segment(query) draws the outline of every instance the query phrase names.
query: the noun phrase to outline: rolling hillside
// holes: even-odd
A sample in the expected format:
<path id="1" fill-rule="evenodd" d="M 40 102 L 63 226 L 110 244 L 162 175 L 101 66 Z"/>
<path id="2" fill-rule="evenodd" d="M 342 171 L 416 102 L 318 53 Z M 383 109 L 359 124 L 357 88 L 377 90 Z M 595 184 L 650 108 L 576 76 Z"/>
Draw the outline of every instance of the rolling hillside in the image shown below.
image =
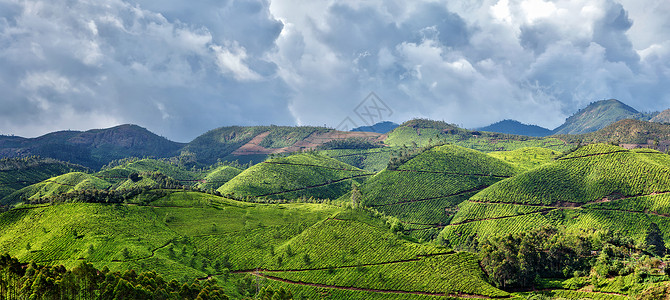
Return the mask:
<path id="1" fill-rule="evenodd" d="M 93 175 L 97 177 L 113 183 L 118 184 L 127 180 L 131 174 L 138 173 L 142 173 L 159 172 L 175 180 L 179 181 L 182 185 L 191 186 L 196 184 L 206 176 L 201 171 L 188 170 L 184 168 L 165 161 L 153 159 L 131 159 L 127 162 L 111 168 L 107 168 Z"/>
<path id="2" fill-rule="evenodd" d="M 196 185 L 199 189 L 204 190 L 217 189 L 230 180 L 241 173 L 243 170 L 230 166 L 221 166 L 209 172 L 203 179 L 203 180 Z"/>
<path id="3" fill-rule="evenodd" d="M 277 199 L 296 199 L 301 197 L 327 199 L 336 199 L 351 189 L 352 180 L 362 179 L 372 174 L 329 157 L 310 153 L 304 153 L 281 158 L 271 159 L 251 167 L 245 170 L 237 176 L 224 184 L 218 190 L 221 194 L 240 199 L 248 197 L 255 197 Z"/>
<path id="4" fill-rule="evenodd" d="M 106 189 L 111 187 L 110 183 L 106 181 L 88 174 L 80 172 L 74 172 L 54 177 L 21 189 L 7 196 L 1 200 L 3 205 L 11 205 L 19 203 L 23 199 L 28 199 L 32 200 L 77 190 Z"/>
<path id="5" fill-rule="evenodd" d="M 662 111 L 655 116 L 649 120 L 650 122 L 663 123 L 670 123 L 670 109 L 667 109 Z"/>
<path id="6" fill-rule="evenodd" d="M 583 147 L 556 160 L 511 178 L 496 183 L 478 193 L 462 204 L 449 226 L 445 227 L 441 235 L 446 240 L 456 244 L 462 243 L 469 237 L 483 238 L 487 236 L 517 232 L 546 225 L 559 225 L 577 229 L 610 229 L 624 232 L 639 241 L 652 222 L 658 224 L 666 238 L 670 236 L 670 220 L 663 213 L 668 210 L 666 193 L 670 192 L 670 156 L 653 150 L 642 149 L 630 150 L 606 144 L 594 144 Z"/>
<path id="7" fill-rule="evenodd" d="M 42 181 L 52 177 L 75 171 L 86 171 L 85 167 L 64 162 L 48 158 L 30 157 L 22 158 L 6 158 L 0 159 L 0 199 L 1 199 L 22 188 Z"/>
<path id="8" fill-rule="evenodd" d="M 456 206 L 480 190 L 500 180 L 515 175 L 515 170 L 513 166 L 500 160 L 477 151 L 453 145 L 446 145 L 430 148 L 403 163 L 396 168 L 387 168 L 369 179 L 358 188 L 360 193 L 360 203 L 365 206 L 373 208 L 390 216 L 397 217 L 410 232 L 415 236 L 429 239 L 434 238 L 435 230 L 448 223 Z M 351 193 L 347 197 L 352 198 Z"/>
<path id="9" fill-rule="evenodd" d="M 596 131 L 616 122 L 623 119 L 635 119 L 647 121 L 656 115 L 654 113 L 648 114 L 639 112 L 633 108 L 615 99 L 595 101 L 566 119 L 565 123 L 553 130 L 553 134 L 582 134 Z"/>
<path id="10" fill-rule="evenodd" d="M 617 122 L 595 132 L 577 135 L 564 135 L 556 136 L 569 142 L 596 143 L 616 143 L 628 148 L 641 147 L 655 148 L 661 151 L 666 151 L 670 145 L 670 125 L 666 124 L 628 119 L 624 119 Z"/>
<path id="11" fill-rule="evenodd" d="M 194 192 L 174 192 L 148 206 L 77 203 L 33 207 L 0 213 L 0 251 L 8 252 L 22 261 L 33 261 L 41 264 L 74 266 L 84 259 L 98 268 L 106 267 L 113 271 L 133 269 L 137 272 L 154 271 L 167 280 L 192 281 L 197 278 L 215 278 L 234 299 L 254 295 L 257 281 L 266 286 L 281 286 L 304 298 L 310 298 L 327 293 L 337 298 L 364 299 L 392 298 L 407 299 L 437 299 L 446 295 L 457 297 L 509 297 L 509 293 L 496 289 L 487 282 L 474 254 L 456 252 L 440 247 L 411 243 L 390 232 L 384 222 L 362 210 L 348 210 L 334 206 L 304 203 L 265 205 L 240 202 Z"/>
<path id="12" fill-rule="evenodd" d="M 453 124 L 449 124 L 444 122 L 421 119 L 414 119 L 406 122 L 389 133 L 384 142 L 390 146 L 399 147 L 421 147 L 443 143 L 448 143 L 484 152 L 501 151 L 512 150 L 527 147 L 539 147 L 551 149 L 557 151 L 565 151 L 573 147 L 562 140 L 551 137 L 546 137 L 542 138 L 487 132 L 473 131 L 460 128 Z"/>

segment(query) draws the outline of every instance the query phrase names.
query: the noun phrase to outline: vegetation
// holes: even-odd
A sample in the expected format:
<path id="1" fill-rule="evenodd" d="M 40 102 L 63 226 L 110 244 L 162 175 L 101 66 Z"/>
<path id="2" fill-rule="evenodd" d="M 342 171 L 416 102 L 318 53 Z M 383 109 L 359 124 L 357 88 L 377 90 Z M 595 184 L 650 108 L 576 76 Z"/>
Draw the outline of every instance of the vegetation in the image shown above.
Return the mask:
<path id="1" fill-rule="evenodd" d="M 359 178 L 370 174 L 364 171 L 331 158 L 311 153 L 304 153 L 281 158 L 271 159 L 246 170 L 219 188 L 218 192 L 229 197 L 240 199 L 247 197 L 256 197 L 278 199 L 295 199 L 303 197 L 310 197 L 324 199 L 336 199 L 348 191 L 351 184 L 351 179 Z"/>
<path id="2" fill-rule="evenodd" d="M 0 158 L 0 199 L 5 197 L 22 188 L 56 176 L 75 171 L 86 171 L 85 167 L 64 162 L 53 159 L 34 156 L 29 157 L 13 158 Z"/>
<path id="3" fill-rule="evenodd" d="M 590 103 L 587 107 L 581 109 L 573 115 L 566 119 L 566 122 L 554 130 L 554 134 L 582 134 L 596 131 L 616 122 L 623 119 L 635 119 L 647 121 L 655 115 L 654 113 L 650 114 L 641 113 L 629 106 L 615 99 L 603 100 Z"/>

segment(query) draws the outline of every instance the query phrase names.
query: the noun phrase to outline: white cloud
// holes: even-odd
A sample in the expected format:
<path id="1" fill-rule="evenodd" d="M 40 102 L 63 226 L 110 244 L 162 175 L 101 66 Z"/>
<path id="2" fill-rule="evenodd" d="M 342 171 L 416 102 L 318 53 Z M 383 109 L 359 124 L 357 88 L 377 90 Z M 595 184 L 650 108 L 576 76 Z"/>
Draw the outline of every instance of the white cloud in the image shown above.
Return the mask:
<path id="1" fill-rule="evenodd" d="M 210 129 L 223 125 L 282 124 L 337 125 L 348 116 L 361 123 L 352 110 L 373 90 L 394 110 L 393 121 L 400 122 L 413 117 L 427 117 L 473 127 L 511 118 L 548 127 L 558 126 L 564 118 L 592 100 L 615 97 L 641 110 L 658 110 L 670 107 L 670 2 L 662 0 L 598 0 L 362 1 L 235 0 L 186 2 L 182 1 L 114 0 L 88 1 L 0 0 L 0 89 L 6 92 L 0 100 L 3 130 L 32 136 L 58 129 L 86 129 L 121 122 L 136 123 L 177 140 L 186 141 Z"/>

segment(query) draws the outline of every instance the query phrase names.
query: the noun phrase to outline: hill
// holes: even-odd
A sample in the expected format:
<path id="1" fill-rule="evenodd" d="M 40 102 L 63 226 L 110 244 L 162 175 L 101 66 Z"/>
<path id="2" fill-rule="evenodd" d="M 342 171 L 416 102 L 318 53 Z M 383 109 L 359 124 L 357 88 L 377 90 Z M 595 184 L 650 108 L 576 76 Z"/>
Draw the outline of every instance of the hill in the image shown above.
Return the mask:
<path id="1" fill-rule="evenodd" d="M 361 178 L 371 175 L 370 173 L 339 161 L 332 158 L 312 153 L 303 153 L 280 158 L 270 159 L 247 169 L 226 183 L 217 190 L 222 194 L 241 199 L 248 197 L 256 197 L 276 199 L 296 199 L 302 197 L 311 197 L 323 199 L 336 199 L 349 190 L 354 179 Z"/>
<path id="2" fill-rule="evenodd" d="M 515 170 L 511 165 L 500 160 L 477 151 L 453 145 L 445 145 L 430 148 L 414 156 L 400 158 L 405 161 L 396 167 L 392 165 L 369 179 L 358 188 L 359 196 L 346 195 L 349 199 L 360 198 L 360 204 L 377 210 L 389 216 L 397 217 L 405 228 L 414 236 L 429 239 L 435 238 L 436 229 L 448 223 L 453 214 L 453 208 L 480 190 L 500 180 L 515 175 Z"/>
<path id="3" fill-rule="evenodd" d="M 209 190 L 211 189 L 216 190 L 224 184 L 242 172 L 242 170 L 231 166 L 221 166 L 209 172 L 200 183 L 197 184 L 197 187 L 202 190 Z"/>
<path id="4" fill-rule="evenodd" d="M 577 229 L 606 229 L 625 232 L 640 242 L 651 222 L 659 223 L 667 239 L 670 234 L 670 222 L 652 211 L 668 211 L 665 193 L 670 192 L 670 178 L 666 177 L 670 170 L 670 156 L 653 150 L 643 149 L 630 150 L 606 144 L 594 144 L 582 147 L 554 161 L 508 179 L 500 181 L 481 191 L 462 204 L 451 224 L 444 229 L 442 237 L 458 244 L 468 237 L 482 238 L 486 236 L 516 232 L 546 225 L 560 225 Z M 626 209 L 637 204 L 635 209 Z M 609 209 L 615 205 L 618 209 Z"/>
<path id="5" fill-rule="evenodd" d="M 491 156 L 506 162 L 512 165 L 517 169 L 518 173 L 521 173 L 542 165 L 551 162 L 561 154 L 551 149 L 534 147 L 528 147 L 509 151 L 499 151 L 487 153 Z"/>
<path id="6" fill-rule="evenodd" d="M 103 180 L 86 173 L 78 172 L 73 172 L 51 178 L 35 184 L 28 186 L 17 191 L 2 199 L 1 201 L 3 205 L 11 205 L 16 204 L 24 199 L 28 199 L 32 200 L 36 199 L 70 192 L 70 191 L 94 189 L 107 189 L 111 187 L 111 184 Z"/>
<path id="7" fill-rule="evenodd" d="M 561 135 L 555 136 L 571 143 L 576 143 L 580 142 L 585 144 L 596 143 L 612 143 L 619 144 L 627 148 L 652 148 L 666 152 L 670 144 L 670 124 L 659 123 L 628 119 L 617 121 L 617 122 L 595 132 L 577 135 Z"/>
<path id="8" fill-rule="evenodd" d="M 97 177 L 118 185 L 118 184 L 127 180 L 131 174 L 159 172 L 181 183 L 182 185 L 191 186 L 196 184 L 206 176 L 200 171 L 186 169 L 185 167 L 176 165 L 167 161 L 152 159 L 132 159 L 122 160 L 120 165 L 109 168 L 110 167 L 105 167 L 101 171 L 94 174 Z"/>
<path id="9" fill-rule="evenodd" d="M 350 138 L 362 138 L 376 141 L 382 134 L 365 132 L 342 132 L 323 127 L 256 126 L 248 127 L 232 126 L 234 127 L 224 127 L 212 130 L 198 137 L 188 144 L 184 149 L 194 153 L 198 162 L 211 165 L 220 160 L 226 160 L 231 161 L 238 160 L 243 163 L 250 161 L 257 163 L 261 162 L 271 154 L 288 153 L 314 149 L 327 142 L 335 140 L 344 140 Z"/>
<path id="10" fill-rule="evenodd" d="M 0 157 L 12 157 L 32 155 L 47 157 L 82 165 L 93 169 L 97 169 L 113 160 L 129 157 L 144 157 L 148 156 L 167 157 L 177 155 L 183 144 L 170 141 L 136 125 L 120 125 L 113 128 L 88 130 L 84 132 L 76 131 L 63 131 L 51 133 L 35 138 L 20 138 L 16 137 L 0 139 Z"/>
<path id="11" fill-rule="evenodd" d="M 0 159 L 0 199 L 1 199 L 22 188 L 42 181 L 52 177 L 75 171 L 86 171 L 85 167 L 64 162 L 49 158 L 31 157 L 25 157 L 21 158 L 4 158 Z"/>
<path id="12" fill-rule="evenodd" d="M 352 129 L 350 131 L 370 132 L 374 132 L 384 134 L 389 132 L 399 126 L 400 125 L 389 121 L 383 121 L 385 122 L 380 122 L 370 126 L 363 126 Z"/>
<path id="13" fill-rule="evenodd" d="M 334 298 L 359 299 L 443 299 L 444 295 L 474 297 L 507 297 L 511 295 L 488 284 L 475 254 L 451 251 L 442 247 L 412 243 L 391 232 L 384 222 L 363 210 L 347 210 L 340 207 L 321 204 L 301 203 L 267 205 L 240 202 L 200 193 L 174 191 L 147 206 L 135 205 L 110 205 L 87 203 L 71 203 L 11 210 L 0 214 L 0 250 L 17 257 L 22 262 L 33 261 L 40 264 L 74 266 L 82 260 L 92 263 L 96 268 L 122 272 L 123 276 L 134 276 L 130 269 L 137 272 L 154 271 L 167 280 L 180 280 L 170 284 L 178 286 L 196 279 L 214 278 L 235 299 L 250 297 L 256 293 L 258 285 L 280 287 L 291 291 L 296 298 L 312 298 L 327 295 Z"/>
<path id="14" fill-rule="evenodd" d="M 405 122 L 388 134 L 384 142 L 389 145 L 395 147 L 422 147 L 431 145 L 448 143 L 484 152 L 501 151 L 505 151 L 528 147 L 539 147 L 551 149 L 557 151 L 565 151 L 573 147 L 567 144 L 562 140 L 552 137 L 532 137 L 499 133 L 467 130 L 446 122 L 421 119 L 416 119 Z"/>
<path id="15" fill-rule="evenodd" d="M 502 133 L 508 134 L 541 137 L 547 136 L 552 134 L 551 130 L 535 125 L 524 124 L 518 121 L 514 120 L 503 120 L 484 127 L 479 128 L 475 129 L 479 131 L 484 131 Z"/>
<path id="16" fill-rule="evenodd" d="M 655 116 L 649 120 L 650 122 L 663 123 L 670 123 L 670 109 L 667 109 L 662 111 Z"/>
<path id="17" fill-rule="evenodd" d="M 615 99 L 611 99 L 593 102 L 566 119 L 565 123 L 553 130 L 553 134 L 582 134 L 596 131 L 620 120 L 626 119 L 650 120 L 655 114 L 649 114 L 641 113 L 629 106 Z"/>

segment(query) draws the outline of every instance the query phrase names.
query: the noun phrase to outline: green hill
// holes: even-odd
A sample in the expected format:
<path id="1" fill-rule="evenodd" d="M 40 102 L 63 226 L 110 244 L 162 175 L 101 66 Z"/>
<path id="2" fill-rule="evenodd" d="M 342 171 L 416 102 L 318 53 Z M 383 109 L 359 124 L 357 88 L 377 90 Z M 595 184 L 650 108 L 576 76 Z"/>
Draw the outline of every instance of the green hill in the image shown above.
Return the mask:
<path id="1" fill-rule="evenodd" d="M 649 114 L 641 113 L 629 106 L 615 99 L 610 99 L 593 102 L 586 107 L 580 110 L 573 115 L 566 119 L 565 123 L 553 130 L 553 134 L 581 134 L 596 131 L 616 122 L 623 119 L 628 119 L 649 120 L 656 114 Z"/>
<path id="2" fill-rule="evenodd" d="M 564 135 L 556 136 L 569 142 L 596 143 L 606 143 L 611 142 L 625 144 L 639 144 L 653 147 L 659 145 L 654 145 L 654 141 L 670 141 L 670 125 L 666 124 L 658 123 L 629 119 L 625 119 L 616 122 L 595 132 L 576 135 Z"/>
<path id="3" fill-rule="evenodd" d="M 406 122 L 389 133 L 388 136 L 384 142 L 390 146 L 399 147 L 422 147 L 431 145 L 448 143 L 484 152 L 503 151 L 513 150 L 526 147 L 539 147 L 551 149 L 557 151 L 566 151 L 572 147 L 562 140 L 552 137 L 532 137 L 481 131 L 473 131 L 457 127 L 456 125 L 443 122 L 421 119 L 414 119 Z"/>
<path id="4" fill-rule="evenodd" d="M 396 147 L 383 147 L 385 148 L 363 149 L 347 149 L 325 150 L 318 151 L 323 155 L 331 157 L 345 163 L 370 172 L 377 172 L 383 170 L 388 164 L 392 156 L 398 153 L 400 149 Z"/>
<path id="5" fill-rule="evenodd" d="M 441 232 L 441 238 L 454 245 L 468 243 L 468 239 L 480 239 L 487 236 L 513 233 L 546 225 L 564 226 L 570 229 L 582 230 L 605 229 L 622 232 L 641 242 L 651 223 L 657 223 L 666 238 L 670 237 L 670 221 L 665 214 L 670 211 L 667 195 L 670 190 L 670 156 L 653 150 L 645 149 L 627 150 L 620 147 L 604 144 L 594 144 L 582 147 L 552 162 L 535 168 L 516 176 L 496 183 L 474 195 L 467 201 L 461 204 L 451 223 Z"/>
<path id="6" fill-rule="evenodd" d="M 216 190 L 224 184 L 242 172 L 242 170 L 234 167 L 228 166 L 222 166 L 215 169 L 208 173 L 201 182 L 195 186 L 203 190 L 209 190 L 211 189 Z"/>
<path id="7" fill-rule="evenodd" d="M 111 187 L 111 184 L 106 181 L 85 173 L 79 172 L 73 172 L 54 177 L 21 189 L 2 199 L 3 206 L 4 205 L 18 204 L 22 199 L 36 199 L 50 196 L 77 190 L 98 189 L 107 189 Z"/>
<path id="8" fill-rule="evenodd" d="M 369 179 L 358 188 L 360 193 L 360 204 L 373 208 L 390 216 L 397 217 L 412 234 L 418 237 L 430 238 L 437 228 L 448 223 L 453 213 L 452 209 L 478 191 L 500 180 L 514 175 L 515 171 L 513 166 L 500 160 L 477 151 L 453 145 L 445 145 L 431 148 L 420 153 L 395 168 L 387 168 Z M 351 193 L 346 196 L 351 200 Z"/>
<path id="9" fill-rule="evenodd" d="M 90 262 L 99 269 L 107 266 L 112 272 L 133 269 L 137 272 L 154 271 L 167 280 L 190 282 L 197 278 L 215 278 L 233 298 L 245 298 L 256 292 L 256 284 L 280 286 L 291 291 L 297 297 L 314 297 L 325 293 L 355 299 L 436 299 L 440 296 L 505 297 L 511 295 L 493 287 L 487 282 L 474 254 L 454 252 L 441 247 L 411 243 L 390 232 L 385 223 L 362 210 L 347 210 L 334 206 L 304 203 L 266 205 L 240 202 L 195 192 L 174 192 L 163 198 L 152 202 L 150 206 L 73 203 L 16 209 L 0 214 L 0 251 L 7 252 L 23 261 L 34 261 L 41 264 L 73 266 L 82 261 Z"/>
<path id="10" fill-rule="evenodd" d="M 325 199 L 335 199 L 350 190 L 352 179 L 365 177 L 370 173 L 325 156 L 309 153 L 304 153 L 281 158 L 271 159 L 247 169 L 220 187 L 218 191 L 222 194 L 237 198 L 254 197 L 277 199 L 294 199 L 302 197 L 311 197 Z"/>
<path id="11" fill-rule="evenodd" d="M 107 168 L 95 174 L 95 176 L 116 184 L 126 181 L 131 174 L 138 173 L 144 173 L 159 172 L 174 179 L 187 186 L 194 185 L 200 180 L 204 178 L 206 175 L 199 171 L 192 171 L 165 161 L 153 159 L 129 159 L 128 162 L 122 164 L 111 168 Z"/>
<path id="12" fill-rule="evenodd" d="M 111 161 L 128 157 L 143 157 L 147 156 L 168 157 L 176 155 L 183 144 L 170 141 L 136 125 L 121 125 L 106 129 L 96 129 L 83 132 L 77 131 L 64 131 L 51 133 L 35 138 L 16 138 L 0 142 L 0 156 L 8 157 L 32 155 L 47 157 L 82 165 L 93 169 L 97 169 Z"/>
<path id="13" fill-rule="evenodd" d="M 22 158 L 4 158 L 0 159 L 0 199 L 1 199 L 22 188 L 42 181 L 52 177 L 75 171 L 86 171 L 85 167 L 64 162 L 48 158 L 28 157 Z"/>
<path id="14" fill-rule="evenodd" d="M 499 159 L 511 164 L 520 172 L 526 171 L 536 167 L 553 161 L 560 153 L 550 149 L 534 147 L 527 147 L 525 148 L 521 148 L 509 151 L 498 151 L 487 153 L 491 156 Z"/>

